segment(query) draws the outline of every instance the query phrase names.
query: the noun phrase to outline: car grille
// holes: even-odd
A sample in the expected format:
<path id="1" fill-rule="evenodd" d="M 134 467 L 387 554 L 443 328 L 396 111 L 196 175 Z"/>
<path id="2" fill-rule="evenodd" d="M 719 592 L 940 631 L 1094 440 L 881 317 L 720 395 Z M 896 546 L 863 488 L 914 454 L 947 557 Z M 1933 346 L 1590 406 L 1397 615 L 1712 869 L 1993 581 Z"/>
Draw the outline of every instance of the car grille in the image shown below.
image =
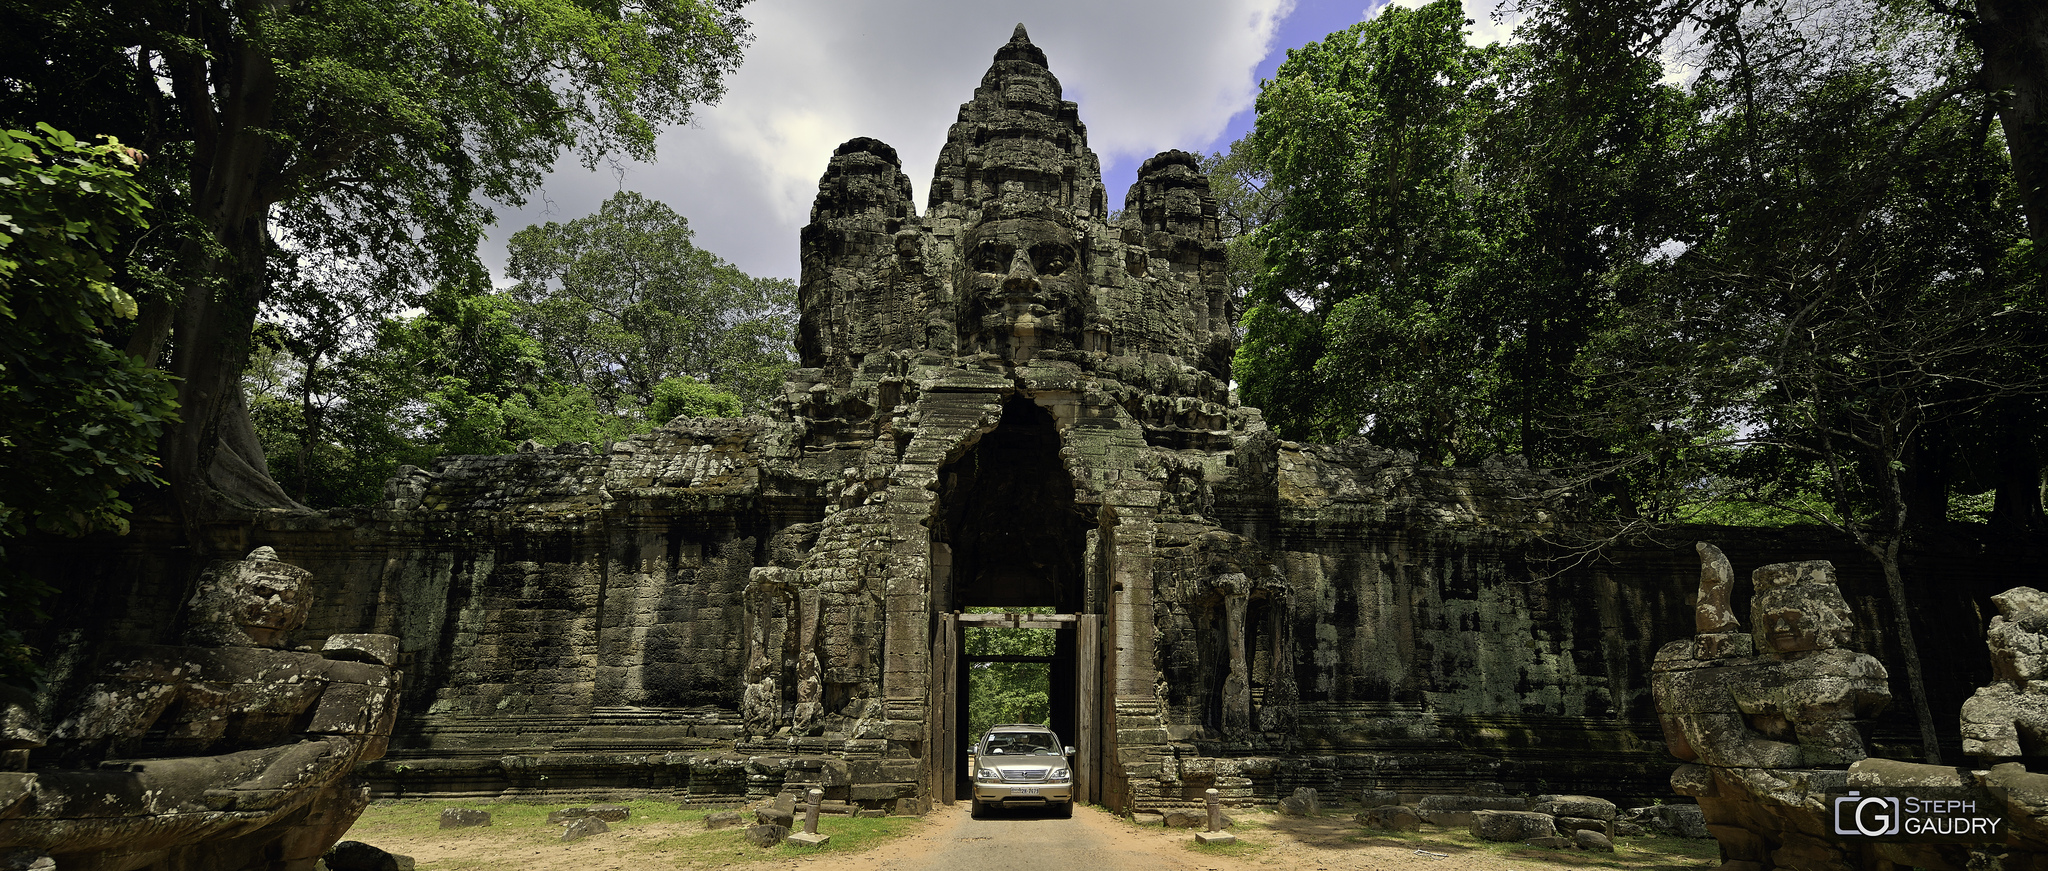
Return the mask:
<path id="1" fill-rule="evenodd" d="M 1002 768 L 999 772 L 1004 782 L 1044 782 L 1047 778 L 1050 768 Z"/>

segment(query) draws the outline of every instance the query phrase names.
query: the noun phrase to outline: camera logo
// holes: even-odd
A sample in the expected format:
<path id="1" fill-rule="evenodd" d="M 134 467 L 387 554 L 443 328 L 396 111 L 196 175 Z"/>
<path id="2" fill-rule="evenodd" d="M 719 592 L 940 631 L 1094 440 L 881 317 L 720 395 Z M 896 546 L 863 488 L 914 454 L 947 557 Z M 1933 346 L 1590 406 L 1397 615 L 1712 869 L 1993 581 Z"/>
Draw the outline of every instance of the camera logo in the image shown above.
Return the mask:
<path id="1" fill-rule="evenodd" d="M 1884 796 L 1862 796 L 1859 791 L 1850 791 L 1846 794 L 1833 799 L 1833 828 L 1836 835 L 1859 835 L 1869 837 L 1880 837 L 1900 834 L 1903 816 L 1900 798 Z"/>
<path id="2" fill-rule="evenodd" d="M 1979 785 L 1968 787 L 1866 787 L 1860 790 L 1826 791 L 1822 802 L 1834 835 L 1841 838 L 1936 843 L 1990 842 L 2002 839 L 2006 833 L 2009 802 L 2003 789 Z"/>

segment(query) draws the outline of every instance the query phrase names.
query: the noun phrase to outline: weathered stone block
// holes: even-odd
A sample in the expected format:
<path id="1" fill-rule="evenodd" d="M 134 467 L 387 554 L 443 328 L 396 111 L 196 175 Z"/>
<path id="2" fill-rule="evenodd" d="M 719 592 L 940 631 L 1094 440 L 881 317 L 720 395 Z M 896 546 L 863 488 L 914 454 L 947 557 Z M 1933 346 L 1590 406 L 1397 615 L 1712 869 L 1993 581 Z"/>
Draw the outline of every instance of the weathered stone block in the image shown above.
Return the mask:
<path id="1" fill-rule="evenodd" d="M 330 871 L 401 871 L 400 857 L 379 848 L 360 841 L 346 840 L 337 843 L 320 858 Z M 405 864 L 411 865 L 409 857 Z"/>
<path id="2" fill-rule="evenodd" d="M 1293 795 L 1280 801 L 1277 809 L 1282 815 L 1308 817 L 1320 815 L 1320 807 L 1316 789 L 1303 787 L 1296 789 Z"/>
<path id="3" fill-rule="evenodd" d="M 439 814 L 439 829 L 451 829 L 486 826 L 492 825 L 492 816 L 488 811 L 470 808 L 444 808 Z"/>
<path id="4" fill-rule="evenodd" d="M 761 824 L 750 827 L 747 831 L 746 836 L 747 842 L 755 846 L 763 848 L 772 847 L 783 842 L 789 836 L 790 830 L 788 826 L 777 824 Z"/>
<path id="5" fill-rule="evenodd" d="M 1616 815 L 1616 806 L 1611 802 L 1601 798 L 1579 795 L 1546 796 L 1531 806 L 1529 810 L 1558 817 L 1571 817 L 1601 820 L 1613 820 Z"/>
<path id="6" fill-rule="evenodd" d="M 560 840 L 564 842 L 575 842 L 591 836 L 608 832 L 610 828 L 605 821 L 594 816 L 586 816 L 576 818 L 568 824 Z"/>
<path id="7" fill-rule="evenodd" d="M 744 817 L 739 811 L 721 811 L 708 814 L 704 817 L 705 828 L 713 830 L 737 827 L 744 824 Z"/>
<path id="8" fill-rule="evenodd" d="M 1478 839 L 1492 841 L 1521 841 L 1537 837 L 1554 836 L 1557 832 L 1554 820 L 1550 815 L 1526 811 L 1472 810 L 1471 834 Z"/>
<path id="9" fill-rule="evenodd" d="M 552 825 L 566 824 L 582 818 L 594 818 L 608 822 L 622 822 L 630 817 L 631 810 L 628 806 L 612 805 L 563 808 L 549 813 L 547 822 Z"/>
<path id="10" fill-rule="evenodd" d="M 1369 809 L 1355 816 L 1354 820 L 1364 827 L 1383 830 L 1400 831 L 1418 831 L 1423 821 L 1421 816 L 1414 808 L 1403 805 L 1386 805 Z"/>

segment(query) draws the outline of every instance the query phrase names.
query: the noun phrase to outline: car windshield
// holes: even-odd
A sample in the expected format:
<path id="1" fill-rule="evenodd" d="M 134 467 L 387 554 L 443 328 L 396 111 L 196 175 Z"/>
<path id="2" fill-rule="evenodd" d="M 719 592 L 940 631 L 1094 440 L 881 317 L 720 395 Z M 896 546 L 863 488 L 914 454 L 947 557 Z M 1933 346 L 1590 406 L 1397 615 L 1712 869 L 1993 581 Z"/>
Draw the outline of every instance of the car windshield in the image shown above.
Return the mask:
<path id="1" fill-rule="evenodd" d="M 1058 755 L 1059 751 L 1055 740 L 1052 735 L 1041 733 L 1001 733 L 990 736 L 986 743 L 989 755 Z"/>

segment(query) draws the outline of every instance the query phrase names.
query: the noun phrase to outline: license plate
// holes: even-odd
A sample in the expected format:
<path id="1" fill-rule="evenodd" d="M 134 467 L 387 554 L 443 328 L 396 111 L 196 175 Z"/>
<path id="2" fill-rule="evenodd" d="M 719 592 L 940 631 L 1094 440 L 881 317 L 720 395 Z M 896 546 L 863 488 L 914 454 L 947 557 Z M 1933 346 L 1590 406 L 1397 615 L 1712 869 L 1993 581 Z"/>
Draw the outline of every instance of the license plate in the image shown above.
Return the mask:
<path id="1" fill-rule="evenodd" d="M 1035 796 L 1039 794 L 1039 788 L 1035 787 L 1019 787 L 1012 789 L 1012 795 L 1019 796 Z"/>

